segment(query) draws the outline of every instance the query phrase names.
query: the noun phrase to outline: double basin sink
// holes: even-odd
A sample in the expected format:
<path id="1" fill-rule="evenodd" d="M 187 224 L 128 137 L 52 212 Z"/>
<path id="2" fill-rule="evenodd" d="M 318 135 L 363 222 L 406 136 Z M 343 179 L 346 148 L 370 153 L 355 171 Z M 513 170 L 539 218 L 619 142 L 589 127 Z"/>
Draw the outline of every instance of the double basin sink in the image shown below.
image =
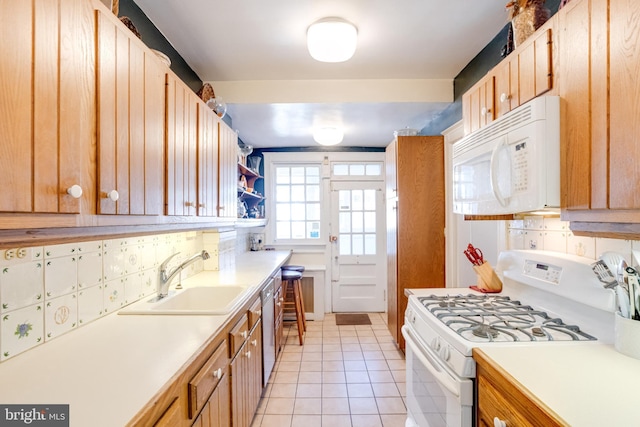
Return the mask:
<path id="1" fill-rule="evenodd" d="M 213 286 L 202 286 L 190 287 L 182 290 L 170 291 L 169 295 L 159 300 L 156 296 L 147 297 L 122 309 L 117 313 L 124 315 L 128 314 L 165 315 L 224 315 L 230 313 L 241 304 L 246 294 L 250 291 L 252 287 L 232 285 L 217 285 Z"/>

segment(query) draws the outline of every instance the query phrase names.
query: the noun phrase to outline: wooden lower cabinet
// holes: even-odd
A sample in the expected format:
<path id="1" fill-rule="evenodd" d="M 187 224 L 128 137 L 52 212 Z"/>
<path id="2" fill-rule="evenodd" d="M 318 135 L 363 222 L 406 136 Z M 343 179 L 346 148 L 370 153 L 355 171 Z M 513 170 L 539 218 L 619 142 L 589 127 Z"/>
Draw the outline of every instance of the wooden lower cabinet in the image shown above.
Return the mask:
<path id="1" fill-rule="evenodd" d="M 230 386 L 229 375 L 225 374 L 220 381 L 198 417 L 193 424 L 194 427 L 224 427 L 231 426 L 230 401 Z"/>
<path id="2" fill-rule="evenodd" d="M 259 402 L 262 391 L 262 366 L 261 362 L 262 346 L 262 323 L 259 321 L 235 356 L 230 365 L 231 379 L 231 393 L 232 425 L 235 427 L 249 427 L 252 421 Z"/>
<path id="3" fill-rule="evenodd" d="M 481 351 L 474 349 L 473 354 L 477 367 L 476 371 L 477 421 L 477 426 L 488 427 L 499 426 L 512 427 L 519 426 L 528 427 L 541 426 L 550 427 L 567 425 L 543 403 L 520 385 Z"/>

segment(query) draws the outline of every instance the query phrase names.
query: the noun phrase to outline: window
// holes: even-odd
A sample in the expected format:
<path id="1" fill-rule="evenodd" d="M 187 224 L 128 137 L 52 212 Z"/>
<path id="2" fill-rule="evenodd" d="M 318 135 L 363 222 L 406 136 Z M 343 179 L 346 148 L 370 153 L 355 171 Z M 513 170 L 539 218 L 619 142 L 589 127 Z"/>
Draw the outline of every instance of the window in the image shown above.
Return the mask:
<path id="1" fill-rule="evenodd" d="M 336 179 L 343 178 L 351 179 L 355 178 L 364 179 L 380 179 L 382 175 L 382 162 L 377 162 L 357 163 L 351 162 L 347 163 L 343 162 L 332 162 L 332 178 Z"/>
<path id="2" fill-rule="evenodd" d="M 321 169 L 319 165 L 275 165 L 275 240 L 287 240 L 320 239 L 321 233 L 320 217 L 321 207 L 321 181 L 320 177 Z"/>
<path id="3" fill-rule="evenodd" d="M 340 255 L 376 255 L 376 190 L 372 189 L 360 190 L 339 190 L 339 245 Z"/>

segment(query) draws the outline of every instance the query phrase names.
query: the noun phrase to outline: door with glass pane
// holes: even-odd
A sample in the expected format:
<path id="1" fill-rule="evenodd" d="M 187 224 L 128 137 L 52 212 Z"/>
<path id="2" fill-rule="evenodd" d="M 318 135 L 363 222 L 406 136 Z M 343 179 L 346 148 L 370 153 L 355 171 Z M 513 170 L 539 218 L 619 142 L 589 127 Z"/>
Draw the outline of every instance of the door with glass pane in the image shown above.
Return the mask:
<path id="1" fill-rule="evenodd" d="M 385 310 L 386 267 L 385 224 L 383 202 L 383 182 L 353 182 L 347 181 L 339 182 L 333 181 L 331 187 L 331 203 L 332 217 L 331 221 L 332 281 L 332 308 L 334 312 L 381 312 Z"/>

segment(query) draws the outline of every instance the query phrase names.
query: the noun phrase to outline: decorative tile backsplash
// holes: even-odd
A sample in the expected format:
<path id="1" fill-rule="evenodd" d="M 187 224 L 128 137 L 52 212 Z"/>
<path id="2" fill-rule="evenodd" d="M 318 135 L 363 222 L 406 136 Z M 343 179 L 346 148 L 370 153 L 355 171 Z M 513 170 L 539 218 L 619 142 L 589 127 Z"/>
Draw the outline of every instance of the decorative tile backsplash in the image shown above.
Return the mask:
<path id="1" fill-rule="evenodd" d="M 179 253 L 170 261 L 169 268 L 176 266 L 192 255 L 202 250 L 204 246 L 202 232 L 183 232 L 119 239 L 74 243 L 0 251 L 0 362 L 116 311 L 124 306 L 156 292 L 157 267 L 172 254 Z M 203 262 L 199 261 L 190 265 L 182 271 L 180 278 L 184 279 L 203 270 Z M 211 251 L 219 249 L 208 244 L 206 249 Z"/>
<path id="2" fill-rule="evenodd" d="M 522 220 L 507 221 L 507 236 L 509 249 L 532 249 L 552 251 L 580 256 L 595 260 L 604 252 L 611 251 L 621 253 L 630 265 L 638 265 L 640 259 L 635 259 L 632 251 L 640 251 L 640 241 L 635 241 L 618 239 L 583 237 L 574 235 L 569 228 L 569 223 L 556 218 L 526 217 Z"/>

